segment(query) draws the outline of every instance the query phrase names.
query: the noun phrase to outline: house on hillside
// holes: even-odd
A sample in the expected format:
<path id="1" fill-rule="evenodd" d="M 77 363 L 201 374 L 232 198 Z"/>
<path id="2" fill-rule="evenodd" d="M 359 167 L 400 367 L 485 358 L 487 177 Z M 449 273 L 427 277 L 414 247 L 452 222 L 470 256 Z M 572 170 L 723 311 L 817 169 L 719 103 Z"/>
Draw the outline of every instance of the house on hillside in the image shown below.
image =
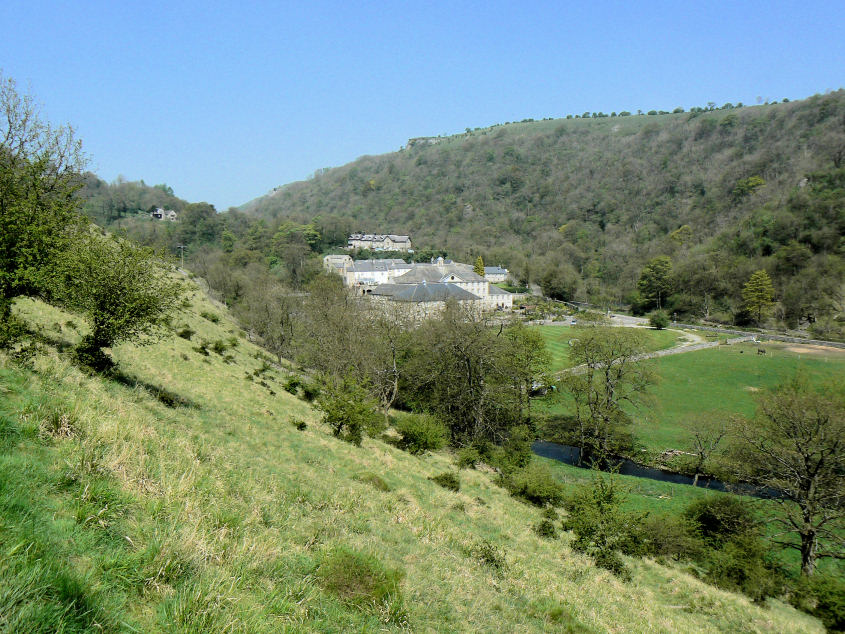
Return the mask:
<path id="1" fill-rule="evenodd" d="M 353 266 L 353 261 L 350 255 L 345 254 L 341 255 L 335 254 L 332 254 L 324 256 L 323 261 L 324 269 L 328 272 L 334 272 L 339 274 L 345 279 L 347 270 Z"/>
<path id="2" fill-rule="evenodd" d="M 509 275 L 508 269 L 498 266 L 484 266 L 484 278 L 493 283 L 505 282 Z"/>
<path id="3" fill-rule="evenodd" d="M 411 251 L 411 242 L 410 237 L 406 235 L 384 234 L 372 234 L 354 233 L 349 236 L 347 249 L 367 249 L 375 251 Z"/>
<path id="4" fill-rule="evenodd" d="M 157 208 L 150 214 L 152 218 L 159 220 L 167 220 L 172 222 L 177 220 L 177 213 L 173 210 L 166 210 L 162 208 Z"/>

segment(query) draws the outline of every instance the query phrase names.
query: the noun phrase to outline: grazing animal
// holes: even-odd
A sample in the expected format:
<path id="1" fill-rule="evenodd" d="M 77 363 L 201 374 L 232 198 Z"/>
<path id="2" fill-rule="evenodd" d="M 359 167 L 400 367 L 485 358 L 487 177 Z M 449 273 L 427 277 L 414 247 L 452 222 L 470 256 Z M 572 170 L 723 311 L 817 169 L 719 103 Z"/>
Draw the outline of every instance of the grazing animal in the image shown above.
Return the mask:
<path id="1" fill-rule="evenodd" d="M 760 355 L 766 355 L 766 350 L 762 348 L 757 348 L 757 354 Z"/>

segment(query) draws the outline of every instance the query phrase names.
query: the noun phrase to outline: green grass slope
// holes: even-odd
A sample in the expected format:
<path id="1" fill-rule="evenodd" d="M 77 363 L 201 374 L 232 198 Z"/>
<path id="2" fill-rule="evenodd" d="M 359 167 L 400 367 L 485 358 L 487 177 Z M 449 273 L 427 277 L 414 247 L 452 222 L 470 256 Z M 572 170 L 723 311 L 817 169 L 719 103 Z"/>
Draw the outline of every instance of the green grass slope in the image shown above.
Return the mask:
<path id="1" fill-rule="evenodd" d="M 541 513 L 511 498 L 483 471 L 461 472 L 461 490 L 453 494 L 427 479 L 453 467 L 447 452 L 415 458 L 379 440 L 366 439 L 361 449 L 333 438 L 313 408 L 281 389 L 285 371 L 269 367 L 224 312 L 197 293 L 173 323 L 196 330 L 190 341 L 178 336 L 149 347 L 119 346 L 113 353 L 126 377 L 119 381 L 87 376 L 48 346 L 23 367 L 0 355 L 0 631 L 254 632 L 305 631 L 391 631 L 757 632 L 822 631 L 817 622 L 775 601 L 763 608 L 740 596 L 710 588 L 684 572 L 647 561 L 630 561 L 634 579 L 627 585 L 570 550 L 567 535 L 556 541 L 541 540 L 531 529 Z M 36 302 L 22 302 L 15 308 L 54 340 L 74 341 L 83 329 L 78 320 Z M 308 429 L 299 432 L 290 421 L 305 420 Z"/>

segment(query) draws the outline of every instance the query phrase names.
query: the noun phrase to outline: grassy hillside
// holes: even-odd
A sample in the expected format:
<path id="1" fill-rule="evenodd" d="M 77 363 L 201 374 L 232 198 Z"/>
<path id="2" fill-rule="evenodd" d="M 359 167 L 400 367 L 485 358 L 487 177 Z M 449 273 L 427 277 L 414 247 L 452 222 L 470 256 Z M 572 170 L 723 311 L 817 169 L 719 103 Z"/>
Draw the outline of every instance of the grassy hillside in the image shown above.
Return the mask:
<path id="1" fill-rule="evenodd" d="M 85 375 L 48 345 L 22 365 L 0 355 L 0 631 L 171 631 L 175 632 L 306 631 L 624 631 L 628 632 L 821 631 L 817 622 L 773 600 L 765 607 L 701 583 L 681 570 L 632 559 L 633 582 L 626 584 L 569 550 L 567 535 L 556 541 L 543 540 L 530 529 L 541 513 L 511 498 L 484 471 L 462 471 L 460 493 L 448 492 L 426 478 L 453 468 L 446 452 L 415 458 L 379 440 L 366 439 L 361 449 L 333 438 L 310 406 L 281 389 L 284 371 L 267 365 L 260 350 L 245 340 L 226 312 L 197 293 L 174 321 L 174 328 L 195 330 L 190 341 L 179 336 L 149 347 L 120 346 L 113 352 L 124 375 L 119 381 Z M 76 341 L 83 327 L 73 318 L 41 303 L 20 301 L 15 309 L 55 342 Z M 308 424 L 303 432 L 290 423 L 298 419 Z"/>

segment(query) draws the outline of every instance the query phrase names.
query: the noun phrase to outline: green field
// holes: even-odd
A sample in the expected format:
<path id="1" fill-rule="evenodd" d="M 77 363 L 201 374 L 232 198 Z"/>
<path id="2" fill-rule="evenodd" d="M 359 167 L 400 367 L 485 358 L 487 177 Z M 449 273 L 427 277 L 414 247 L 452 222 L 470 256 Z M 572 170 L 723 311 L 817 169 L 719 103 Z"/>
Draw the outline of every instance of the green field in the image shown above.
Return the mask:
<path id="1" fill-rule="evenodd" d="M 22 366 L 0 353 L 0 631 L 146 631 L 195 632 L 405 631 L 750 632 L 822 631 L 817 621 L 772 600 L 763 608 L 744 597 L 710 587 L 684 571 L 647 560 L 630 560 L 633 581 L 623 582 L 568 548 L 568 535 L 554 541 L 540 538 L 531 530 L 541 511 L 517 501 L 496 485 L 490 470 L 461 471 L 461 490 L 453 494 L 428 479 L 453 468 L 454 456 L 444 451 L 417 458 L 369 437 L 360 448 L 336 439 L 311 406 L 284 391 L 285 371 L 269 366 L 222 309 L 197 293 L 173 323 L 196 330 L 190 341 L 176 336 L 149 347 L 120 346 L 113 352 L 127 378 L 117 381 L 86 375 L 49 346 L 43 346 Z M 400 574 L 399 593 L 386 601 L 356 603 L 343 597 L 320 576 L 339 548 L 351 549 Z M 77 341 L 82 320 L 31 301 L 16 307 L 51 340 Z M 226 354 L 197 352 L 202 340 L 226 342 Z M 640 498 L 659 506 L 667 504 L 657 489 L 643 488 Z M 494 569 L 478 552 L 498 552 L 505 565 Z M 201 311 L 219 314 L 219 324 L 199 317 Z M 290 423 L 298 419 L 308 423 L 303 432 Z"/>
<path id="2" fill-rule="evenodd" d="M 639 461 L 652 462 L 659 453 L 667 449 L 688 449 L 688 439 L 680 422 L 712 411 L 716 415 L 739 414 L 749 416 L 755 412 L 755 393 L 773 387 L 801 371 L 815 384 L 830 380 L 845 381 L 845 350 L 831 348 L 822 350 L 808 346 L 768 343 L 764 347 L 768 354 L 758 356 L 756 344 L 746 343 L 693 351 L 646 361 L 655 368 L 660 381 L 651 390 L 652 402 L 647 406 L 634 410 L 636 440 L 648 453 L 644 456 L 637 455 Z M 554 414 L 569 412 L 566 395 L 557 395 L 538 402 L 538 410 Z"/>
<path id="3" fill-rule="evenodd" d="M 569 340 L 576 336 L 578 328 L 567 325 L 541 325 L 543 326 L 532 326 L 540 331 L 546 343 L 546 347 L 551 356 L 551 363 L 550 368 L 551 372 L 558 372 L 571 366 L 569 359 Z M 677 331 L 671 330 L 658 330 L 637 328 L 633 330 L 646 334 L 646 351 L 650 352 L 672 347 L 678 344 L 679 340 L 683 340 L 685 336 Z"/>

